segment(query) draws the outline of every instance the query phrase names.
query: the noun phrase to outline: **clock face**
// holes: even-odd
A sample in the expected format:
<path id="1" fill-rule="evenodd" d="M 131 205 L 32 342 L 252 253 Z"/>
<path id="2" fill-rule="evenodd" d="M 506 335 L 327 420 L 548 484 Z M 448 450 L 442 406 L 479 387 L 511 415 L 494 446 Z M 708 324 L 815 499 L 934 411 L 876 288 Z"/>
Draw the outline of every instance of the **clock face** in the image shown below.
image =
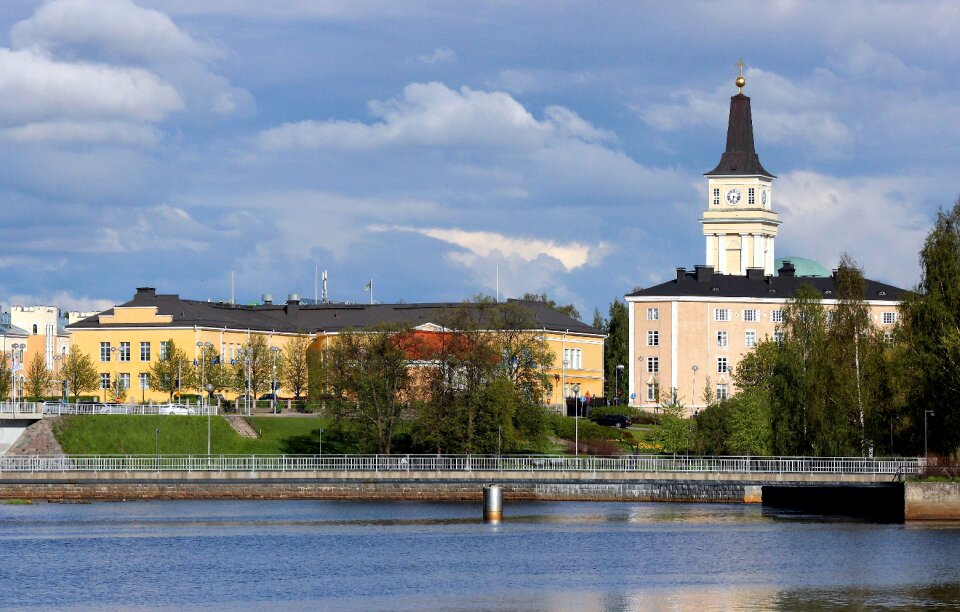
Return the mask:
<path id="1" fill-rule="evenodd" d="M 738 204 L 741 199 L 741 193 L 739 189 L 734 188 L 727 191 L 726 194 L 726 200 L 730 205 L 734 205 Z"/>
<path id="2" fill-rule="evenodd" d="M 761 193 L 761 202 L 764 207 L 766 207 L 768 199 L 767 192 L 766 190 L 762 190 Z"/>

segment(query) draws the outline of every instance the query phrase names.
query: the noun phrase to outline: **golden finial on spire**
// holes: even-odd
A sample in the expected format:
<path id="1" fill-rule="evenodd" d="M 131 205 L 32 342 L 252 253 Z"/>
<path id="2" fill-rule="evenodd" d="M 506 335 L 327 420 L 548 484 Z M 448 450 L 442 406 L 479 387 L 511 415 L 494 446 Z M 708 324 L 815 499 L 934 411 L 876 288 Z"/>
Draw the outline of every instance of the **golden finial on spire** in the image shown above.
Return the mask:
<path id="1" fill-rule="evenodd" d="M 745 79 L 743 76 L 743 70 L 744 64 L 741 57 L 736 65 L 739 69 L 739 75 L 735 81 L 735 83 L 738 88 L 738 94 L 742 93 L 742 89 L 745 84 Z"/>

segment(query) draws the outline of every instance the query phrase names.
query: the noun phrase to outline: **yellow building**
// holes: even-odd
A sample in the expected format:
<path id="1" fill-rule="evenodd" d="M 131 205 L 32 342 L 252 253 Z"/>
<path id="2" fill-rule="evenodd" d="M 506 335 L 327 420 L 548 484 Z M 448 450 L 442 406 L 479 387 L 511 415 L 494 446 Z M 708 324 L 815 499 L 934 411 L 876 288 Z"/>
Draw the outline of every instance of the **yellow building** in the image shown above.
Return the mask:
<path id="1" fill-rule="evenodd" d="M 675 279 L 626 295 L 629 317 L 629 395 L 632 406 L 654 409 L 660 397 L 670 398 L 673 391 L 690 412 L 705 406 L 703 398 L 707 382 L 715 396 L 722 399 L 736 392 L 731 375 L 741 360 L 759 341 L 776 336 L 785 305 L 803 284 L 818 291 L 826 308 L 836 304 L 835 277 L 820 265 L 803 258 L 774 259 L 774 244 L 780 222 L 773 208 L 773 184 L 775 176 L 764 169 L 754 148 L 750 98 L 742 94 L 743 76 L 737 79 L 738 93 L 731 98 L 726 148 L 717 167 L 707 174 L 707 203 L 701 221 L 706 242 L 706 265 L 696 266 L 693 272 L 678 267 Z M 868 279 L 864 297 L 875 324 L 892 336 L 902 289 Z"/>
<path id="2" fill-rule="evenodd" d="M 71 345 L 91 356 L 98 367 L 101 379 L 101 399 L 114 381 L 118 380 L 128 389 L 130 401 L 165 401 L 167 394 L 149 388 L 149 369 L 160 357 L 166 341 L 171 340 L 192 359 L 198 359 L 201 346 L 208 342 L 219 352 L 225 364 L 240 359 L 240 351 L 254 335 L 264 336 L 268 346 L 282 350 L 293 337 L 309 337 L 326 347 L 344 329 L 360 330 L 385 322 L 404 323 L 424 329 L 439 326 L 445 312 L 464 305 L 452 303 L 411 304 L 331 304 L 303 305 L 294 294 L 283 304 L 274 304 L 267 298 L 262 305 L 244 306 L 221 302 L 207 302 L 181 299 L 178 295 L 157 294 L 153 288 L 139 288 L 132 300 L 104 312 L 69 325 Z M 559 404 L 562 389 L 569 398 L 576 390 L 581 395 L 601 396 L 603 388 L 603 332 L 554 310 L 540 302 L 516 302 L 529 310 L 535 323 L 531 333 L 542 335 L 555 356 L 554 367 L 546 372 L 555 382 L 544 402 Z M 281 386 L 278 395 L 293 395 Z M 199 390 L 183 388 L 184 393 L 193 393 Z M 227 398 L 238 394 L 227 390 Z"/>

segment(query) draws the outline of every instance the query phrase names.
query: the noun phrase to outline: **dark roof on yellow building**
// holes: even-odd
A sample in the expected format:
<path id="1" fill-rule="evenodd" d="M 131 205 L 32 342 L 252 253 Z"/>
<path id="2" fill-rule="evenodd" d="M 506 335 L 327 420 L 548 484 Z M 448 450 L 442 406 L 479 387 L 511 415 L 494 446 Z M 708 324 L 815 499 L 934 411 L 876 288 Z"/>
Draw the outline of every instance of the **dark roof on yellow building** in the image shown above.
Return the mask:
<path id="1" fill-rule="evenodd" d="M 491 305 L 463 303 L 360 304 L 330 304 L 304 305 L 294 300 L 284 304 L 238 305 L 222 302 L 211 302 L 183 299 L 175 294 L 157 294 L 153 288 L 139 288 L 133 299 L 117 307 L 156 307 L 158 315 L 169 315 L 173 319 L 171 323 L 149 324 L 133 324 L 138 327 L 177 327 L 190 326 L 293 333 L 337 332 L 347 328 L 360 329 L 387 323 L 405 323 L 415 326 L 431 323 L 441 325 L 446 314 L 454 309 L 464 307 L 475 309 L 478 320 L 482 320 Z M 586 335 L 604 335 L 603 331 L 554 310 L 543 302 L 514 300 L 508 300 L 527 309 L 535 322 L 534 328 L 557 332 L 567 331 Z M 95 328 L 130 327 L 130 323 L 100 324 L 99 314 L 113 315 L 114 308 L 71 324 L 67 329 L 74 330 Z"/>
<path id="2" fill-rule="evenodd" d="M 695 271 L 687 271 L 683 268 L 678 268 L 676 278 L 660 284 L 628 294 L 627 297 L 708 297 L 788 299 L 794 297 L 801 286 L 805 284 L 819 292 L 823 299 L 836 299 L 835 276 L 823 277 L 797 276 L 792 265 L 787 261 L 776 276 L 765 276 L 762 269 L 748 269 L 748 275 L 737 275 L 715 274 L 711 266 L 697 266 Z M 864 300 L 899 302 L 907 290 L 866 278 Z"/>

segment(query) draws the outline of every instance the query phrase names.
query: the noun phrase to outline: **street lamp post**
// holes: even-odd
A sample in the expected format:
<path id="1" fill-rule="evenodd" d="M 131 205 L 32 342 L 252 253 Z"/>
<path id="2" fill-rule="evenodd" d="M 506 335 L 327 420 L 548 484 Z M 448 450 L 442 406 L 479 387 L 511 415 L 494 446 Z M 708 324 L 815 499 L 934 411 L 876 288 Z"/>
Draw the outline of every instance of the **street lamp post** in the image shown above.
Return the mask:
<path id="1" fill-rule="evenodd" d="M 321 428 L 319 428 L 319 450 L 318 455 L 322 457 L 322 435 L 324 430 Z"/>
<path id="2" fill-rule="evenodd" d="M 698 371 L 699 367 L 697 365 L 693 365 L 691 369 L 692 369 L 692 381 L 691 400 L 691 404 L 695 404 L 696 384 L 696 375 Z"/>
<path id="3" fill-rule="evenodd" d="M 119 387 L 118 368 L 118 361 L 119 357 L 118 352 L 118 347 L 114 346 L 110 348 L 110 352 L 113 354 L 111 358 L 114 360 L 115 367 L 114 386 L 115 391 L 114 395 L 114 399 L 115 403 L 119 403 L 119 393 L 120 385 Z"/>
<path id="4" fill-rule="evenodd" d="M 925 459 L 928 459 L 928 450 L 927 427 L 927 416 L 935 416 L 934 410 L 924 410 L 924 444 L 925 454 L 924 452 Z"/>
<path id="5" fill-rule="evenodd" d="M 155 432 L 155 455 L 157 468 L 159 469 L 159 437 L 160 429 L 156 427 Z"/>
<path id="6" fill-rule="evenodd" d="M 579 443 L 578 426 L 580 410 L 579 401 L 579 395 L 580 385 L 578 383 L 573 385 L 575 404 L 575 456 L 578 457 L 579 453 Z"/>

